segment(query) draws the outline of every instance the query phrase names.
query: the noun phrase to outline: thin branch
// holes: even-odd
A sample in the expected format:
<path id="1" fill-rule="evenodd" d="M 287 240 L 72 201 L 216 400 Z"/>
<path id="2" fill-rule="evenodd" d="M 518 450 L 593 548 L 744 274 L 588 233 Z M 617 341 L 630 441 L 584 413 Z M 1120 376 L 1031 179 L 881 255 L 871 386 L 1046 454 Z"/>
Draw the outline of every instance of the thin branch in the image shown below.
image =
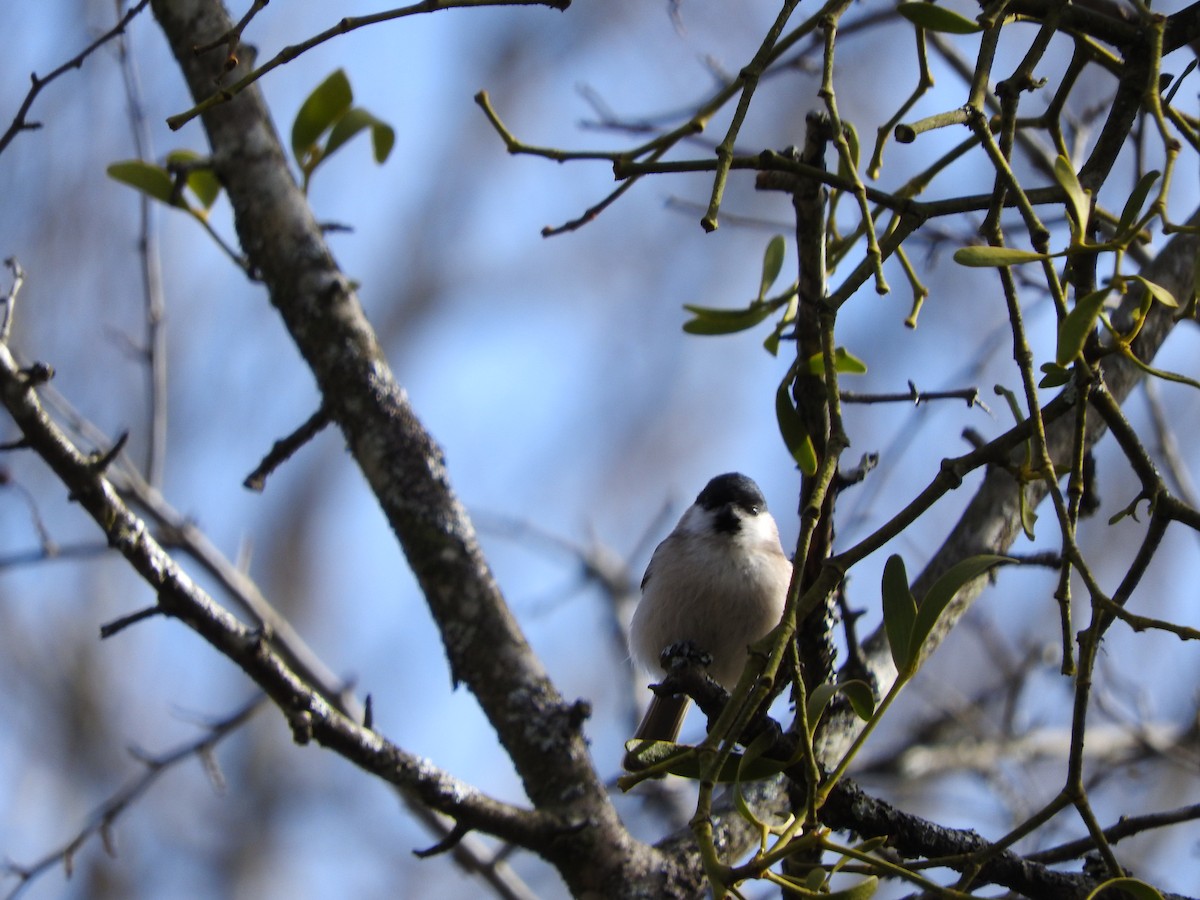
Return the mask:
<path id="1" fill-rule="evenodd" d="M 195 740 L 185 742 L 161 754 L 150 756 L 140 753 L 134 754 L 144 766 L 142 773 L 134 777 L 92 812 L 81 829 L 66 843 L 29 865 L 22 865 L 9 861 L 2 866 L 8 873 L 17 877 L 19 882 L 7 896 L 7 900 L 14 900 L 42 875 L 61 864 L 70 875 L 74 859 L 88 841 L 99 835 L 108 846 L 106 834 L 117 819 L 154 785 L 158 779 L 186 760 L 195 757 L 204 762 L 207 771 L 211 771 L 211 753 L 222 740 L 246 722 L 264 703 L 266 696 L 259 694 L 231 714 L 206 726 L 206 731 Z"/>
<path id="2" fill-rule="evenodd" d="M 145 322 L 145 341 L 140 354 L 146 369 L 147 398 L 146 411 L 148 437 L 144 467 L 145 477 L 152 486 L 161 487 L 167 452 L 167 422 L 168 380 L 165 293 L 155 216 L 154 202 L 146 193 L 138 191 L 139 235 L 138 243 Z M 130 52 L 127 36 L 118 36 L 116 43 L 125 90 L 130 129 L 137 159 L 150 161 L 154 156 L 151 133 L 145 113 L 140 81 L 135 59 Z"/>
<path id="3" fill-rule="evenodd" d="M 1 155 L 19 132 L 40 129 L 40 123 L 28 121 L 27 116 L 34 102 L 43 89 L 68 71 L 81 68 L 85 60 L 95 51 L 124 32 L 131 21 L 144 9 L 149 5 L 150 0 L 141 0 L 127 11 L 113 28 L 99 37 L 78 54 L 55 69 L 43 78 L 31 73 L 31 86 L 7 130 L 0 137 L 0 153 Z"/>
<path id="4" fill-rule="evenodd" d="M 898 402 L 907 402 L 917 405 L 935 400 L 956 399 L 965 401 L 968 407 L 978 406 L 990 413 L 987 405 L 980 400 L 978 388 L 966 388 L 951 390 L 922 392 L 917 389 L 911 379 L 908 383 L 909 391 L 905 393 L 864 394 L 852 391 L 842 390 L 839 395 L 842 403 L 853 403 L 868 404 Z"/>
<path id="5" fill-rule="evenodd" d="M 328 412 L 322 406 L 293 432 L 275 443 L 260 463 L 243 481 L 243 486 L 250 490 L 261 493 L 264 489 L 267 477 L 312 439 L 330 423 Z"/>
<path id="6" fill-rule="evenodd" d="M 156 605 L 142 609 L 100 626 L 100 638 L 106 639 L 115 635 L 126 628 L 145 620 L 162 614 L 163 610 Z"/>
<path id="7" fill-rule="evenodd" d="M 1149 378 L 1144 381 L 1144 391 L 1153 423 L 1157 444 L 1158 454 L 1164 463 L 1166 471 L 1174 483 L 1174 487 L 1183 501 L 1192 508 L 1200 508 L 1200 495 L 1186 463 L 1181 455 L 1175 434 L 1163 405 L 1157 380 L 1153 378 Z"/>
<path id="8" fill-rule="evenodd" d="M 740 72 L 737 81 L 739 99 L 726 134 L 716 149 L 717 163 L 709 205 L 700 222 L 706 232 L 713 232 L 718 226 L 718 213 L 728 175 L 736 141 L 762 74 L 768 65 L 780 37 L 799 0 L 783 0 L 780 10 L 753 58 Z"/>
<path id="9" fill-rule="evenodd" d="M 25 279 L 25 274 L 16 257 L 9 257 L 4 261 L 12 276 L 12 281 L 8 289 L 0 300 L 0 304 L 3 308 L 0 320 L 0 343 L 7 343 L 10 335 L 17 300 Z"/>
<path id="10" fill-rule="evenodd" d="M 235 51 L 245 30 L 254 17 L 268 5 L 271 0 L 253 0 L 252 5 L 238 23 L 221 36 L 208 43 L 197 46 L 194 51 L 199 54 L 204 53 L 222 46 L 227 47 L 228 53 L 225 65 L 226 72 L 237 66 L 238 62 Z"/>
<path id="11" fill-rule="evenodd" d="M 213 577 L 239 609 L 251 617 L 263 637 L 293 671 L 318 692 L 323 699 L 352 720 L 366 723 L 365 710 L 345 683 L 318 656 L 285 617 L 275 609 L 256 584 L 241 568 L 228 559 L 192 521 L 169 505 L 158 490 L 147 484 L 135 466 L 120 456 L 114 461 L 115 468 L 109 474 L 118 490 L 151 518 L 155 526 Z M 469 835 L 454 848 L 453 857 L 461 868 L 484 879 L 502 900 L 529 900 L 533 895 L 524 882 L 475 835 Z M 71 429 L 95 446 L 105 446 L 111 443 L 107 436 L 80 413 L 49 384 L 40 389 L 53 409 L 68 422 Z M 454 824 L 401 787 L 397 789 L 403 803 L 410 813 L 436 836 L 445 836 Z M 31 554 L 21 554 L 13 561 L 17 564 L 36 561 Z M 105 544 L 95 546 L 94 555 L 113 551 Z M 86 556 L 86 546 L 68 556 Z"/>
<path id="12" fill-rule="evenodd" d="M 185 623 L 256 682 L 287 717 L 297 742 L 316 741 L 381 779 L 419 797 L 423 803 L 475 829 L 483 830 L 524 846 L 538 845 L 561 828 L 554 817 L 501 803 L 396 746 L 339 711 L 294 672 L 265 639 L 261 631 L 244 626 L 200 588 L 150 534 L 144 522 L 134 515 L 90 458 L 79 451 L 47 415 L 6 345 L 0 345 L 0 398 L 32 446 L 104 532 L 109 543 L 156 592 L 160 612 Z"/>
<path id="13" fill-rule="evenodd" d="M 0 571 L 17 567 L 50 562 L 84 559 L 93 559 L 110 553 L 112 549 L 103 543 L 82 542 L 77 544 L 65 545 L 52 544 L 35 550 L 19 551 L 0 556 Z"/>
<path id="14" fill-rule="evenodd" d="M 1110 844 L 1115 844 L 1125 838 L 1153 830 L 1200 819 L 1200 803 L 1172 810 L 1138 816 L 1122 817 L 1118 823 L 1105 829 L 1104 834 Z M 1092 850 L 1094 846 L 1090 840 L 1084 839 L 1066 843 L 1030 854 L 1027 859 L 1047 865 L 1051 865 L 1079 858 Z"/>
<path id="15" fill-rule="evenodd" d="M 527 5 L 548 6 L 561 11 L 569 7 L 571 0 L 424 0 L 413 5 L 362 16 L 343 18 L 335 25 L 298 44 L 286 47 L 273 58 L 227 87 L 220 88 L 187 111 L 167 118 L 167 125 L 173 130 L 177 130 L 196 117 L 232 99 L 269 72 L 327 41 L 363 27 L 414 15 L 431 13 L 448 9 Z M 232 28 L 211 42 L 192 48 L 197 55 L 226 43 L 227 36 L 233 32 Z M 226 62 L 232 57 L 235 68 L 237 60 L 231 53 Z M 223 64 L 222 69 L 228 72 L 231 67 Z"/>

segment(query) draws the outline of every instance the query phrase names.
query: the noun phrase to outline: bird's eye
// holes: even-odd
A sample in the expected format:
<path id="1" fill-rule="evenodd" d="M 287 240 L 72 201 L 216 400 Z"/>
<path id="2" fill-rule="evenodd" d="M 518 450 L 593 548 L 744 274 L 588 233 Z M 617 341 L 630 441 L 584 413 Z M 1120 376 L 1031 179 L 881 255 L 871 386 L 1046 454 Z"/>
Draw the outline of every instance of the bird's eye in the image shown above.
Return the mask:
<path id="1" fill-rule="evenodd" d="M 757 515 L 761 512 L 761 508 L 757 505 L 752 505 L 748 508 L 748 512 L 752 515 Z"/>

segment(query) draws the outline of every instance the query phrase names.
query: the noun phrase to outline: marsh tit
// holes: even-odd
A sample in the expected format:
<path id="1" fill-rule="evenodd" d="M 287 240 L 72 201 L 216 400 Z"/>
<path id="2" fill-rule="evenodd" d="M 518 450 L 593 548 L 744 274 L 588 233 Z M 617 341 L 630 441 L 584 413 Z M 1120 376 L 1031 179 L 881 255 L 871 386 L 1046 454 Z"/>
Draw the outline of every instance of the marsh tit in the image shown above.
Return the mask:
<path id="1" fill-rule="evenodd" d="M 636 662 L 651 672 L 659 672 L 661 653 L 671 645 L 686 641 L 712 657 L 707 674 L 727 689 L 733 689 L 746 663 L 749 646 L 766 636 L 781 620 L 793 567 L 781 547 L 777 525 L 769 512 L 762 492 L 751 478 L 732 472 L 711 479 L 666 539 L 655 550 L 642 581 L 642 597 L 630 625 L 630 648 Z M 635 739 L 674 741 L 688 706 L 687 696 L 655 696 L 635 735 Z"/>

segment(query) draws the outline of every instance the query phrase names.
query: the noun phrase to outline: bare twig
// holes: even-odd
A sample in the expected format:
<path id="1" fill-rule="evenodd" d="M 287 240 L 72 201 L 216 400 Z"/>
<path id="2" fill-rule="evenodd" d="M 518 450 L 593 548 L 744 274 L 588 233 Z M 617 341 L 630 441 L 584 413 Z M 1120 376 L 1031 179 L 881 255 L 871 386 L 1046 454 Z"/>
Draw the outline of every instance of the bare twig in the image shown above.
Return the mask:
<path id="1" fill-rule="evenodd" d="M 8 569 L 27 565 L 40 564 L 58 560 L 92 559 L 109 553 L 112 549 L 103 543 L 83 543 L 64 545 L 52 544 L 33 550 L 14 552 L 0 556 L 0 569 Z"/>
<path id="2" fill-rule="evenodd" d="M 460 822 L 523 845 L 536 845 L 559 827 L 554 817 L 496 801 L 361 726 L 360 719 L 347 716 L 295 673 L 258 628 L 247 628 L 203 591 L 150 534 L 144 522 L 133 514 L 105 477 L 48 417 L 6 346 L 0 344 L 0 398 L 33 447 L 103 531 L 108 541 L 156 593 L 161 613 L 185 622 L 218 651 L 232 660 L 267 693 L 287 717 L 297 739 L 310 737 L 361 767 Z"/>
<path id="3" fill-rule="evenodd" d="M 259 634 L 323 700 L 370 731 L 369 717 L 345 682 L 329 669 L 282 614 L 275 609 L 251 578 L 242 569 L 226 558 L 196 525 L 169 505 L 157 489 L 147 483 L 124 455 L 117 455 L 108 474 L 121 492 L 129 496 L 179 546 L 216 579 L 234 603 L 254 620 Z M 453 847 L 452 857 L 462 869 L 483 879 L 500 900 L 533 900 L 534 894 L 504 861 L 503 854 L 494 851 L 475 835 L 468 835 Z M 96 446 L 109 446 L 112 442 L 49 384 L 39 388 L 60 415 L 66 419 L 72 430 Z M 454 821 L 431 807 L 401 785 L 396 789 L 408 811 L 430 832 L 442 838 L 453 828 Z M 37 553 L 24 553 L 0 560 L 0 564 L 20 565 L 52 558 L 72 558 L 113 552 L 107 544 L 60 548 L 51 543 Z M 145 611 L 133 614 L 134 621 L 145 618 Z M 111 624 L 123 627 L 134 622 L 122 620 Z M 28 448 L 30 443 L 23 438 L 20 446 Z"/>
<path id="4" fill-rule="evenodd" d="M 152 485 L 161 487 L 166 457 L 168 383 L 165 297 L 153 201 L 146 193 L 138 191 L 139 239 L 138 244 L 145 318 L 145 342 L 139 354 L 146 367 L 147 394 L 146 413 L 148 438 L 144 466 L 145 479 Z M 125 90 L 130 130 L 138 160 L 150 160 L 154 156 L 151 134 L 144 111 L 140 81 L 134 57 L 129 51 L 128 36 L 121 34 L 116 43 Z"/>
<path id="5" fill-rule="evenodd" d="M 270 0 L 253 0 L 252 5 L 238 23 L 224 34 L 210 42 L 199 45 L 194 49 L 197 54 L 204 53 L 221 46 L 226 46 L 228 54 L 224 68 L 227 72 L 234 68 L 238 63 L 236 56 L 236 48 L 246 28 L 255 16 L 269 4 Z"/>
<path id="6" fill-rule="evenodd" d="M 20 865 L 10 861 L 3 866 L 5 870 L 19 879 L 18 883 L 7 896 L 8 900 L 14 900 L 39 877 L 60 864 L 70 873 L 77 854 L 92 837 L 100 836 L 108 848 L 107 833 L 117 819 L 154 785 L 158 779 L 182 762 L 194 757 L 204 761 L 222 740 L 246 722 L 264 704 L 266 697 L 260 693 L 231 714 L 207 725 L 204 733 L 194 740 L 185 742 L 168 751 L 158 755 L 133 754 L 143 765 L 143 771 L 129 781 L 91 813 L 83 827 L 66 843 L 29 865 Z M 208 771 L 212 762 L 205 762 Z"/>
<path id="7" fill-rule="evenodd" d="M 1104 833 L 1108 841 L 1113 844 L 1125 838 L 1151 830 L 1200 819 L 1200 803 L 1172 810 L 1138 816 L 1122 817 L 1118 823 L 1105 829 Z M 1030 854 L 1028 859 L 1043 864 L 1050 865 L 1082 857 L 1094 848 L 1090 840 L 1085 839 L 1062 844 L 1052 848 Z"/>
<path id="8" fill-rule="evenodd" d="M 15 257 L 10 257 L 5 260 L 5 264 L 12 274 L 12 282 L 8 290 L 0 299 L 0 304 L 3 308 L 0 320 L 0 343 L 7 343 L 9 338 L 17 299 L 24 282 L 25 274 L 19 263 Z"/>
<path id="9" fill-rule="evenodd" d="M 322 406 L 300 426 L 290 434 L 275 443 L 257 467 L 244 479 L 243 484 L 247 489 L 261 493 L 265 487 L 266 480 L 281 464 L 289 459 L 305 444 L 311 440 L 331 422 L 326 410 Z"/>
<path id="10" fill-rule="evenodd" d="M 105 639 L 111 637 L 128 627 L 155 616 L 162 614 L 162 610 L 157 606 L 151 606 L 121 617 L 111 622 L 102 625 L 100 629 L 100 638 Z"/>
<path id="11" fill-rule="evenodd" d="M 32 122 L 26 118 L 36 98 L 45 87 L 68 71 L 81 68 L 85 60 L 99 48 L 123 33 L 131 21 L 144 9 L 149 5 L 150 0 L 140 0 L 127 11 L 113 28 L 99 37 L 78 54 L 54 69 L 46 77 L 38 77 L 35 72 L 31 74 L 31 86 L 7 130 L 0 137 L 0 153 L 1 155 L 19 132 L 40 129 L 40 123 Z"/>
<path id="12" fill-rule="evenodd" d="M 916 405 L 936 400 L 953 399 L 965 401 L 968 407 L 978 406 L 990 413 L 987 405 L 980 400 L 977 388 L 967 388 L 952 390 L 923 392 L 918 390 L 912 380 L 908 382 L 909 392 L 866 394 L 842 390 L 839 395 L 842 402 L 867 404 L 897 402 L 909 402 Z"/>
<path id="13" fill-rule="evenodd" d="M 540 5 L 564 10 L 569 7 L 571 0 L 425 0 L 412 5 L 362 16 L 342 18 L 337 24 L 298 44 L 286 47 L 273 58 L 227 87 L 221 88 L 183 113 L 168 117 L 167 124 L 172 130 L 176 130 L 206 111 L 230 100 L 269 72 L 327 41 L 360 28 L 413 15 L 430 13 L 453 8 L 473 8 L 495 6 Z M 225 44 L 231 31 L 227 31 L 212 42 L 193 48 L 197 54 Z M 237 59 L 231 53 L 223 66 L 226 72 L 237 65 Z M 233 59 L 233 67 L 227 64 Z"/>
<path id="14" fill-rule="evenodd" d="M 1174 430 L 1170 424 L 1160 394 L 1157 379 L 1149 378 L 1144 381 L 1144 390 L 1154 426 L 1158 453 L 1176 490 L 1185 503 L 1194 508 L 1200 508 L 1200 495 L 1186 463 L 1180 453 Z"/>

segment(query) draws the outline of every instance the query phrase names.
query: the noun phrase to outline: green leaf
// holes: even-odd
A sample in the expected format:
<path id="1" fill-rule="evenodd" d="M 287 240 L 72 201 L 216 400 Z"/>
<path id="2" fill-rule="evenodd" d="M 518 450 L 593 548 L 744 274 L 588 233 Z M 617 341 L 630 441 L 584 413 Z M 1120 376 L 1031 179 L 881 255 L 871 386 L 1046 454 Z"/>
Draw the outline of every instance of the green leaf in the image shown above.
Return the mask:
<path id="1" fill-rule="evenodd" d="M 815 893 L 819 891 L 824 885 L 827 874 L 823 868 L 819 867 L 814 867 L 804 878 L 804 886 L 809 890 Z"/>
<path id="2" fill-rule="evenodd" d="M 1156 889 L 1147 883 L 1131 877 L 1118 877 L 1105 882 L 1089 894 L 1087 900 L 1098 900 L 1104 896 L 1110 891 L 1114 892 L 1114 896 L 1126 895 L 1132 897 L 1136 900 L 1163 900 L 1163 895 Z"/>
<path id="3" fill-rule="evenodd" d="M 838 691 L 839 685 L 831 683 L 824 683 L 812 690 L 808 695 L 806 705 L 806 716 L 810 735 L 814 733 L 826 708 Z"/>
<path id="4" fill-rule="evenodd" d="M 378 164 L 382 164 L 390 155 L 395 143 L 395 128 L 379 120 L 372 128 L 372 147 L 375 159 Z"/>
<path id="5" fill-rule="evenodd" d="M 174 181 L 169 172 L 164 168 L 139 160 L 130 160 L 110 164 L 105 171 L 111 178 L 134 188 L 161 202 L 181 208 L 187 208 L 186 202 L 180 197 L 176 195 Z"/>
<path id="6" fill-rule="evenodd" d="M 784 235 L 775 235 L 769 242 L 764 253 L 762 268 L 762 273 L 758 298 L 760 302 L 765 298 L 767 292 L 777 279 L 781 271 L 786 248 Z"/>
<path id="7" fill-rule="evenodd" d="M 1162 106 L 1164 107 L 1172 105 L 1175 95 L 1188 75 L 1196 69 L 1200 60 L 1196 59 L 1192 59 L 1177 78 L 1163 97 Z M 1164 76 L 1170 81 L 1171 75 Z"/>
<path id="8" fill-rule="evenodd" d="M 875 706 L 875 697 L 869 685 L 862 680 L 849 680 L 844 682 L 823 684 L 814 689 L 808 696 L 806 711 L 810 735 L 815 733 L 816 728 L 828 705 L 836 694 L 843 692 L 857 716 L 865 722 L 873 715 Z"/>
<path id="9" fill-rule="evenodd" d="M 803 473 L 809 475 L 815 474 L 817 467 L 817 460 L 814 446 L 810 436 L 803 427 L 789 393 L 790 381 L 786 381 L 777 389 L 776 402 L 776 414 L 780 433 L 789 452 Z"/>
<path id="10" fill-rule="evenodd" d="M 351 87 L 344 70 L 338 69 L 329 76 L 306 99 L 299 110 L 293 123 L 291 141 L 293 153 L 298 163 L 303 166 L 306 158 L 311 155 L 321 135 L 334 126 L 350 109 L 353 99 Z"/>
<path id="11" fill-rule="evenodd" d="M 871 875 L 852 887 L 821 895 L 822 900 L 868 900 L 876 893 L 878 886 L 878 876 Z"/>
<path id="12" fill-rule="evenodd" d="M 903 674 L 910 673 L 910 667 L 914 661 L 910 650 L 913 630 L 918 611 L 915 599 L 910 591 L 904 563 L 900 555 L 891 555 L 885 565 L 881 586 L 883 618 L 890 649 L 897 672 Z"/>
<path id="13" fill-rule="evenodd" d="M 395 133 L 393 128 L 364 109 L 354 107 L 341 117 L 333 128 L 323 153 L 323 158 L 327 158 L 360 131 L 366 128 L 371 128 L 374 157 L 377 163 L 384 162 L 395 143 Z"/>
<path id="14" fill-rule="evenodd" d="M 976 33 L 983 30 L 978 23 L 944 7 L 923 2 L 909 2 L 898 5 L 897 11 L 915 25 L 928 30 L 953 34 L 967 34 Z"/>
<path id="15" fill-rule="evenodd" d="M 646 741 L 634 738 L 626 742 L 625 747 L 627 754 L 636 754 L 638 766 L 636 771 L 677 758 L 682 759 L 690 754 L 693 758 L 692 747 L 668 741 Z"/>
<path id="16" fill-rule="evenodd" d="M 1035 540 L 1035 525 L 1038 518 L 1036 511 L 1030 504 L 1027 496 L 1023 488 L 1019 495 L 1019 510 L 1022 528 L 1026 538 L 1031 541 Z"/>
<path id="17" fill-rule="evenodd" d="M 1045 363 L 1040 368 L 1044 375 L 1037 385 L 1041 388 L 1052 388 L 1061 386 L 1070 381 L 1072 374 L 1070 369 L 1060 366 L 1055 363 Z"/>
<path id="18" fill-rule="evenodd" d="M 625 743 L 627 753 L 634 754 L 638 764 L 637 771 L 631 776 L 625 776 L 617 781 L 624 791 L 639 779 L 636 773 L 652 765 L 666 764 L 665 772 L 694 780 L 701 777 L 700 760 L 693 747 L 666 741 L 646 741 L 633 739 Z M 718 784 L 758 780 L 776 775 L 786 767 L 787 762 L 759 756 L 755 759 L 743 763 L 743 754 L 732 753 L 715 777 Z"/>
<path id="19" fill-rule="evenodd" d="M 968 246 L 955 251 L 953 258 L 958 263 L 965 266 L 983 268 L 1007 266 L 1031 262 L 1043 261 L 1050 258 L 1045 254 L 1008 247 L 984 246 Z"/>
<path id="20" fill-rule="evenodd" d="M 842 347 L 837 347 L 834 351 L 834 365 L 835 371 L 841 374 L 853 374 L 860 375 L 867 373 L 867 366 L 864 362 L 851 354 Z M 825 371 L 822 353 L 817 353 L 808 359 L 809 374 L 823 376 Z"/>
<path id="21" fill-rule="evenodd" d="M 1171 308 L 1178 308 L 1178 302 L 1172 293 L 1165 288 L 1139 275 L 1134 275 L 1131 279 L 1143 285 L 1148 294 L 1161 303 Z"/>
<path id="22" fill-rule="evenodd" d="M 865 840 L 858 844 L 855 849 L 862 853 L 871 853 L 888 843 L 888 841 L 892 839 L 890 835 L 881 835 Z"/>
<path id="23" fill-rule="evenodd" d="M 875 696 L 869 684 L 864 681 L 855 679 L 839 683 L 839 686 L 842 690 L 856 715 L 863 721 L 869 720 L 875 711 Z"/>
<path id="24" fill-rule="evenodd" d="M 219 180 L 210 168 L 198 168 L 190 171 L 187 176 L 187 185 L 205 210 L 211 209 L 221 193 L 222 187 Z"/>
<path id="25" fill-rule="evenodd" d="M 856 374 L 861 375 L 867 373 L 867 367 L 866 363 L 851 354 L 842 347 L 836 347 L 834 353 L 835 370 L 840 374 Z"/>
<path id="26" fill-rule="evenodd" d="M 1134 227 L 1151 189 L 1160 176 L 1160 172 L 1152 171 L 1144 174 L 1138 181 L 1125 204 L 1116 230 L 1119 235 Z"/>
<path id="27" fill-rule="evenodd" d="M 1074 307 L 1059 325 L 1056 355 L 1056 365 L 1066 366 L 1072 363 L 1081 353 L 1088 337 L 1092 332 L 1109 291 L 1105 288 L 1093 292 L 1077 299 Z"/>
<path id="28" fill-rule="evenodd" d="M 1055 160 L 1053 168 L 1055 179 L 1066 192 L 1068 200 L 1068 213 L 1075 242 L 1082 245 L 1085 241 L 1090 210 L 1090 193 L 1084 190 L 1069 159 L 1060 154 Z"/>
<path id="29" fill-rule="evenodd" d="M 1008 557 L 988 553 L 968 558 L 954 565 L 933 584 L 919 605 L 912 629 L 908 651 L 909 661 L 915 667 L 919 665 L 921 651 L 938 620 L 962 587 L 998 565 L 1015 561 Z"/>
<path id="30" fill-rule="evenodd" d="M 177 166 L 186 168 L 186 184 L 205 210 L 211 209 L 221 191 L 221 184 L 209 164 L 195 165 L 204 159 L 200 154 L 188 149 L 181 149 L 170 152 L 167 156 L 168 167 Z"/>
<path id="31" fill-rule="evenodd" d="M 756 827 L 765 831 L 770 824 L 758 818 L 743 794 L 741 787 L 744 782 L 756 780 L 774 775 L 788 766 L 787 761 L 771 760 L 763 755 L 774 746 L 775 735 L 769 728 L 761 732 L 746 749 L 738 765 L 734 793 L 736 806 L 740 815 Z"/>
<path id="32" fill-rule="evenodd" d="M 1131 326 L 1128 332 L 1122 335 L 1122 339 L 1127 342 L 1135 339 L 1144 325 L 1146 317 L 1149 313 L 1154 303 L 1154 296 L 1147 290 L 1142 290 L 1137 309 L 1130 312 L 1130 318 Z"/>
<path id="33" fill-rule="evenodd" d="M 746 309 L 735 310 L 708 308 L 685 304 L 684 309 L 696 317 L 684 323 L 683 329 L 686 333 L 700 335 L 717 335 L 735 333 L 748 329 L 762 322 L 774 310 L 770 303 L 754 304 Z"/>
<path id="34" fill-rule="evenodd" d="M 783 313 L 763 343 L 764 348 L 773 356 L 777 356 L 780 342 L 785 329 L 794 322 L 797 314 L 798 300 L 795 290 L 795 284 L 785 295 L 788 299 Z"/>

